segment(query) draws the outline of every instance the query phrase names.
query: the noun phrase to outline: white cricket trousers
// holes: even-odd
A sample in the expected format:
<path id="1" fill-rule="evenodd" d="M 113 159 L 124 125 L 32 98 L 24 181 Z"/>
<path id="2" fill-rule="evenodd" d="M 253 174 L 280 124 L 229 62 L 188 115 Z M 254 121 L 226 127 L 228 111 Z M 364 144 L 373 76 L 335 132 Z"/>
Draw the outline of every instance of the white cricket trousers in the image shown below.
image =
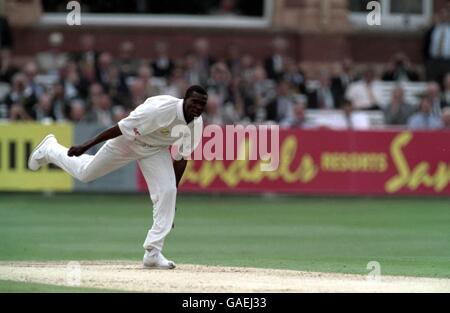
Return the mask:
<path id="1" fill-rule="evenodd" d="M 79 157 L 68 157 L 67 153 L 69 149 L 59 144 L 54 144 L 49 147 L 48 154 L 48 160 L 52 163 L 58 166 L 67 172 L 73 177 L 83 182 L 90 182 L 111 172 L 133 161 L 137 161 L 149 188 L 151 199 L 153 203 L 153 224 L 147 235 L 147 237 L 143 246 L 145 250 L 155 249 L 162 251 L 165 238 L 171 230 L 175 215 L 176 197 L 177 192 L 175 175 L 172 160 L 169 149 L 153 148 L 141 146 L 128 140 L 125 137 L 121 136 L 114 139 L 107 141 L 94 156 L 85 154 Z"/>

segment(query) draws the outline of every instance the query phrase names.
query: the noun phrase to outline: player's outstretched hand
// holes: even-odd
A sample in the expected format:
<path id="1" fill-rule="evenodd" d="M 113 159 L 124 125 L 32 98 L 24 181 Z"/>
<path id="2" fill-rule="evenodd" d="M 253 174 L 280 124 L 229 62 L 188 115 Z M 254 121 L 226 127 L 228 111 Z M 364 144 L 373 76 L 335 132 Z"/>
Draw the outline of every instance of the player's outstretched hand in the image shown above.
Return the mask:
<path id="1" fill-rule="evenodd" d="M 69 149 L 68 154 L 69 157 L 77 157 L 82 155 L 88 150 L 82 145 L 78 145 L 80 146 L 73 146 Z"/>

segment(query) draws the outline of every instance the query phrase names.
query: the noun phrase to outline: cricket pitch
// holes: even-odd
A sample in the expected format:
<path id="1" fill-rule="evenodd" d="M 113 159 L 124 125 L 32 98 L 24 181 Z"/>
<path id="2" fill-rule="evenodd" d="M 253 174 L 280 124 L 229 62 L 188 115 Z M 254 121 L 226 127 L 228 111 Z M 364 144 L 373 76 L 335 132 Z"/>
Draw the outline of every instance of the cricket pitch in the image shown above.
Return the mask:
<path id="1" fill-rule="evenodd" d="M 150 270 L 142 268 L 139 262 L 86 261 L 79 263 L 79 287 L 110 289 L 124 291 L 147 292 L 161 292 L 202 293 L 206 292 L 219 293 L 227 293 L 234 292 L 238 293 L 285 292 L 299 293 L 308 292 L 450 292 L 450 279 L 438 279 L 392 276 L 381 276 L 377 279 L 370 279 L 366 276 L 331 273 L 319 273 L 284 270 L 226 267 L 179 264 L 175 270 Z M 72 284 L 70 278 L 73 274 L 68 266 L 68 262 L 0 262 L 0 279 L 24 282 L 28 282 L 67 286 Z"/>

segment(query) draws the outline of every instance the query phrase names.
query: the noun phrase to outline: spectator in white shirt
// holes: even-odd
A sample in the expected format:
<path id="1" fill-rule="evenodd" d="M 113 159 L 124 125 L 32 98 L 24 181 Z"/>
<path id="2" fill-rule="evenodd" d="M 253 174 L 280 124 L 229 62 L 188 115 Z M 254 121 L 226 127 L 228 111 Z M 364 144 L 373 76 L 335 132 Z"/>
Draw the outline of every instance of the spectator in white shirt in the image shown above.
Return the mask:
<path id="1" fill-rule="evenodd" d="M 375 79 L 375 73 L 373 69 L 369 69 L 364 72 L 363 79 L 359 81 L 352 83 L 349 87 L 346 93 L 346 99 L 350 100 L 354 109 L 359 110 L 369 110 L 380 109 L 381 97 L 382 91 L 378 80 Z"/>

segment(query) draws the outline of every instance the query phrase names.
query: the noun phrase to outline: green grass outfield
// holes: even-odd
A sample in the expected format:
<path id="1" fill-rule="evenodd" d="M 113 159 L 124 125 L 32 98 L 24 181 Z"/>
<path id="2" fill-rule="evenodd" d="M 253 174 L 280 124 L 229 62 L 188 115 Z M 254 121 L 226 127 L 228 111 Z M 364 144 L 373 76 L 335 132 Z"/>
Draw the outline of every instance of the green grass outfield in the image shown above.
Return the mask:
<path id="1" fill-rule="evenodd" d="M 382 274 L 435 277 L 450 277 L 450 198 L 411 198 L 383 199 L 367 198 L 264 197 L 249 196 L 241 197 L 179 195 L 176 227 L 166 241 L 165 255 L 179 263 L 272 268 L 314 271 L 368 274 L 366 267 L 369 261 L 380 262 Z M 38 194 L 12 194 L 0 193 L 0 261 L 53 260 L 131 260 L 140 261 L 143 254 L 142 243 L 151 224 L 152 209 L 148 195 L 56 195 L 51 197 Z"/>

